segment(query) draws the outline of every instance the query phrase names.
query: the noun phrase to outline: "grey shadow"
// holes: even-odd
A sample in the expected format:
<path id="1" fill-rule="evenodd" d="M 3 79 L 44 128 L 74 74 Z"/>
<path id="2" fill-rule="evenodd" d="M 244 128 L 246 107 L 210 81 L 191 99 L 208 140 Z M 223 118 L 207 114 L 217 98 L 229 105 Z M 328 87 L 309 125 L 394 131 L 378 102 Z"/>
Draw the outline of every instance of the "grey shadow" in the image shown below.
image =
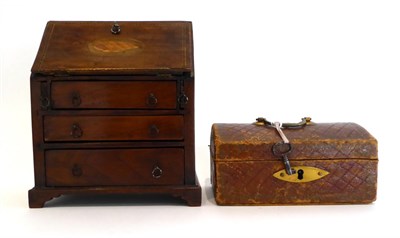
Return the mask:
<path id="1" fill-rule="evenodd" d="M 121 194 L 102 194 L 100 195 L 63 195 L 59 197 L 53 199 L 45 203 L 45 207 L 71 207 L 94 206 L 152 206 L 157 205 L 180 206 L 188 206 L 182 199 L 166 195 L 143 195 Z"/>
<path id="2" fill-rule="evenodd" d="M 214 205 L 217 205 L 215 201 L 215 199 L 212 186 L 211 182 L 209 178 L 205 179 L 205 182 L 203 187 L 205 191 L 206 197 L 207 200 Z"/>

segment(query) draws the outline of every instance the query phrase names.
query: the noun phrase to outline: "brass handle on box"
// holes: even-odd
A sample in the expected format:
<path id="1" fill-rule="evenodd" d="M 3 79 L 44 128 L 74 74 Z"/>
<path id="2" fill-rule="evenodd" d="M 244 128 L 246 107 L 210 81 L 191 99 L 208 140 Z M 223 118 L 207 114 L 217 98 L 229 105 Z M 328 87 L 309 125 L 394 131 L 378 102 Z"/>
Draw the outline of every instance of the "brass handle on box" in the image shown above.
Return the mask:
<path id="1" fill-rule="evenodd" d="M 311 119 L 310 117 L 303 117 L 300 122 L 296 123 L 283 123 L 279 126 L 282 128 L 293 128 L 300 127 L 312 124 Z M 273 123 L 262 117 L 258 117 L 260 118 L 257 118 L 255 123 L 253 124 L 259 125 L 270 126 L 274 126 L 274 123 Z"/>

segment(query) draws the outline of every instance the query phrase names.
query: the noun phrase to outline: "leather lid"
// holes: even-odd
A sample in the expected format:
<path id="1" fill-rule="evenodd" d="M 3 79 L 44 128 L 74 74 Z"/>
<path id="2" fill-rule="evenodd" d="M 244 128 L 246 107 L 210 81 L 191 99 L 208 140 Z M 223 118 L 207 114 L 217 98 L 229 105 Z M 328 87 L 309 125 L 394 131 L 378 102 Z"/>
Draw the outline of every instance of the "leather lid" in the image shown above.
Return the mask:
<path id="1" fill-rule="evenodd" d="M 115 22 L 65 22 L 49 21 L 46 27 L 38 53 L 32 68 L 32 73 L 37 73 L 47 75 L 91 75 L 136 74 L 177 74 L 188 73 L 193 74 L 192 22 L 118 22 L 120 33 L 113 34 L 111 30 Z"/>
<path id="2" fill-rule="evenodd" d="M 316 123 L 299 128 L 283 129 L 284 133 L 292 145 L 292 151 L 288 156 L 289 160 L 330 159 L 377 159 L 377 141 L 371 134 L 362 127 L 354 123 Z M 214 124 L 212 127 L 210 148 L 212 157 L 216 160 L 226 161 L 261 160 L 277 160 L 280 159 L 272 154 L 272 147 L 275 143 L 283 141 L 274 127 L 268 127 L 251 124 Z"/>

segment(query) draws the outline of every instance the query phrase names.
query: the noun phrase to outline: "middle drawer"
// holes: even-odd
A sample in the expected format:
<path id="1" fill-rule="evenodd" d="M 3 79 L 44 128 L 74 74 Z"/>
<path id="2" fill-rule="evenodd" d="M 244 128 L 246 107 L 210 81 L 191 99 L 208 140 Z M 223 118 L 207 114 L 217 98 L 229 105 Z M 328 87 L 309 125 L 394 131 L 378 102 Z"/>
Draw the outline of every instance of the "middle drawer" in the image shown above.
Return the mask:
<path id="1" fill-rule="evenodd" d="M 116 141 L 139 140 L 183 140 L 184 130 L 184 121 L 183 116 L 176 116 L 44 116 L 44 142 L 59 141 Z"/>

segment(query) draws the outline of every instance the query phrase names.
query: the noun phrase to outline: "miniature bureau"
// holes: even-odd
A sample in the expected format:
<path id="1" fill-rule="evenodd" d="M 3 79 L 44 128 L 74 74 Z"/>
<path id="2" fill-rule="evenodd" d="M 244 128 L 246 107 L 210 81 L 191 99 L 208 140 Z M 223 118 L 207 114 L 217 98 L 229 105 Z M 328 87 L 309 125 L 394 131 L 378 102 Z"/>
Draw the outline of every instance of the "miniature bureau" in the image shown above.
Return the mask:
<path id="1" fill-rule="evenodd" d="M 164 194 L 182 198 L 191 206 L 199 206 L 201 202 L 201 188 L 197 180 L 195 170 L 194 131 L 194 67 L 193 60 L 192 27 L 190 22 L 53 22 L 47 24 L 38 53 L 32 68 L 31 81 L 31 94 L 35 187 L 29 190 L 29 207 L 34 208 L 43 207 L 46 201 L 64 194 Z"/>

